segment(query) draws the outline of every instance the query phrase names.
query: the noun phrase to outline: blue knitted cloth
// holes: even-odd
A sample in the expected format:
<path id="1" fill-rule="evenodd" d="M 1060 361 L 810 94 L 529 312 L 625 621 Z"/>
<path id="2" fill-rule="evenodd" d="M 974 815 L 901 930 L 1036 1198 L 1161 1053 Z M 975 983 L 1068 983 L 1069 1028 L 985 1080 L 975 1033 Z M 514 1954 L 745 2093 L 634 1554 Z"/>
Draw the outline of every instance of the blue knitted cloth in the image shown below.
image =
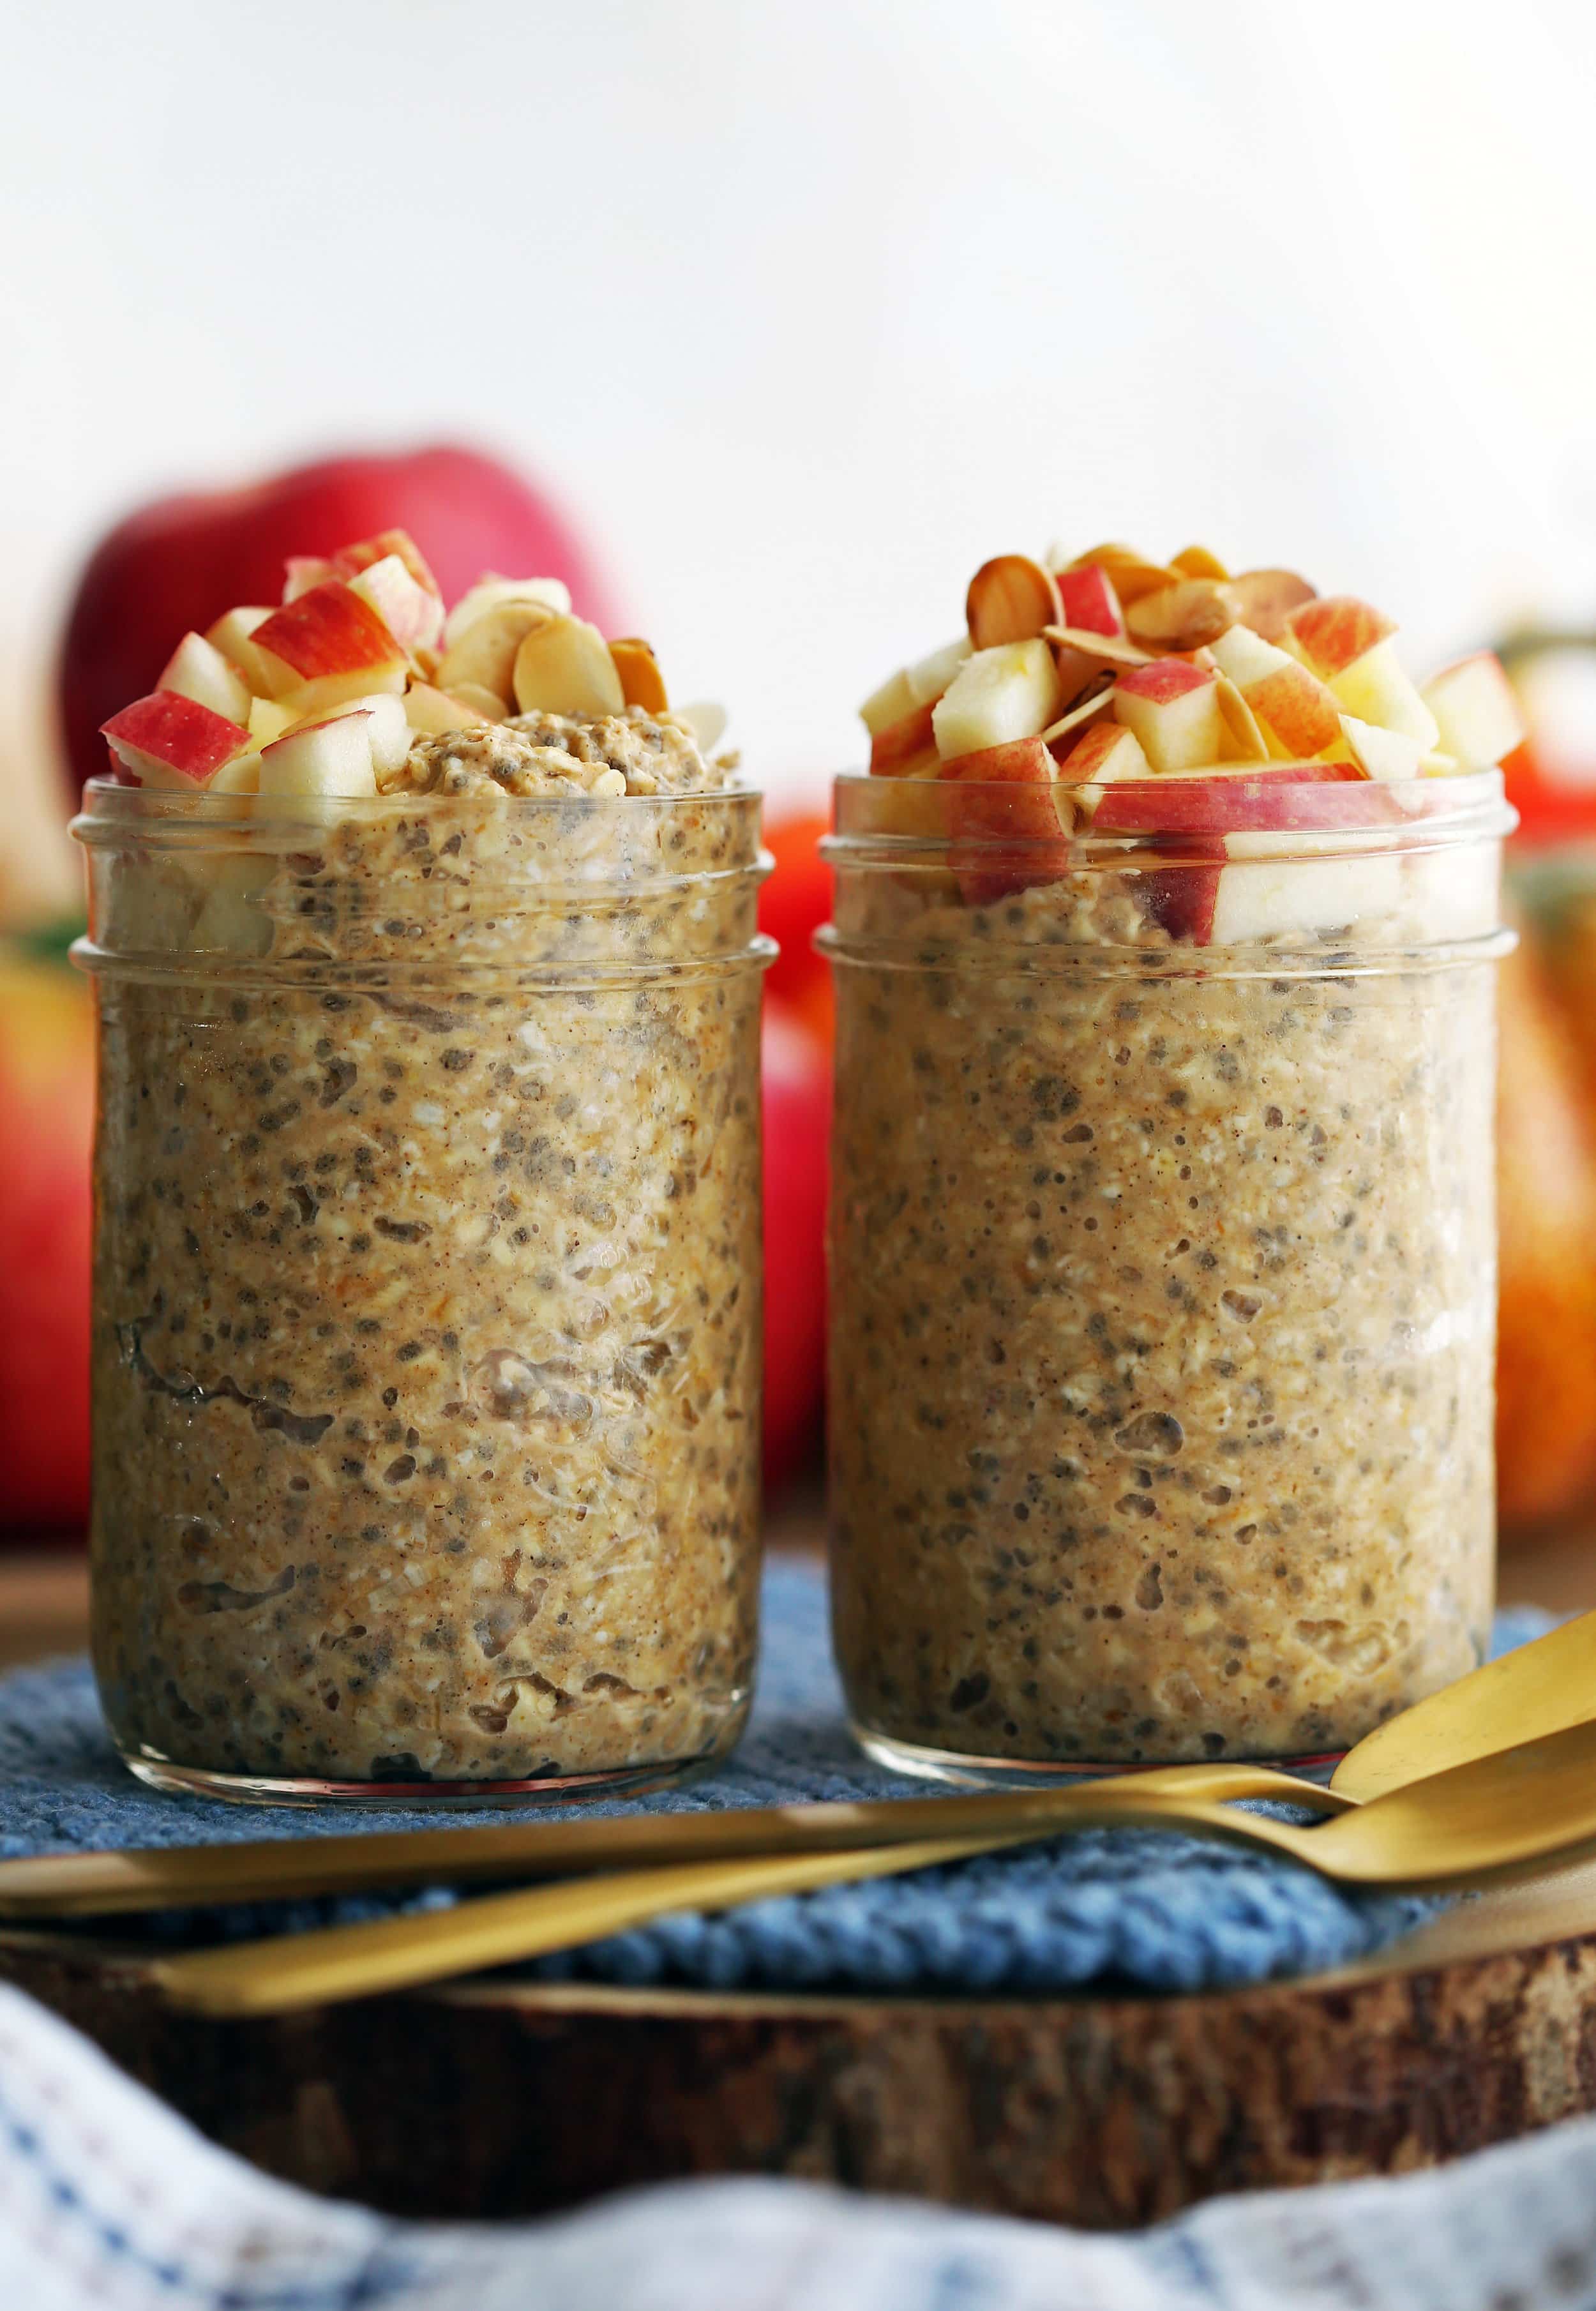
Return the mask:
<path id="1" fill-rule="evenodd" d="M 1306 1870 L 1164 1832 L 1090 1832 L 934 1871 L 772 1900 L 720 1916 L 682 1915 L 534 1965 L 542 1976 L 720 1987 L 911 1992 L 1060 1992 L 1091 1983 L 1155 1991 L 1198 1991 L 1304 1973 L 1346 1962 L 1399 1936 L 1432 1905 L 1413 1897 L 1367 1897 L 1334 1888 Z M 0 1679 L 0 1857 L 93 1847 L 180 1844 L 421 1826 L 469 1827 L 468 1818 L 394 1811 L 242 1808 L 148 1792 L 128 1776 L 108 1741 L 86 1663 L 73 1660 Z M 803 1565 L 778 1560 L 766 1574 L 762 1673 L 751 1728 L 736 1757 L 714 1777 L 684 1791 L 594 1809 L 615 1814 L 926 1792 L 863 1760 L 849 1740 L 828 1642 L 823 1575 Z M 135 1932 L 255 1933 L 453 1901 L 451 1891 L 263 1905 L 154 1918 Z M 1504 1616 L 1497 1643 L 1517 1643 L 1546 1625 L 1542 1617 Z"/>

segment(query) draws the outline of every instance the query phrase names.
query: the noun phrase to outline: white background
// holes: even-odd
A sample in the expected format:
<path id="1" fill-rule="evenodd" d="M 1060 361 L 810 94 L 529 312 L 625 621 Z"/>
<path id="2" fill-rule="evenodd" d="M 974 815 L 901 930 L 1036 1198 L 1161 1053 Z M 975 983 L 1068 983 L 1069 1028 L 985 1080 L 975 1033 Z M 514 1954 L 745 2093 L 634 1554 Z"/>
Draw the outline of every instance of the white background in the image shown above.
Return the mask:
<path id="1" fill-rule="evenodd" d="M 1123 534 L 1164 553 L 1199 536 L 1236 563 L 1284 560 L 1402 616 L 1417 667 L 1527 609 L 1596 616 L 1596 14 L 1586 5 L 1383 0 L 811 0 L 789 6 L 636 0 L 275 0 L 275 5 L 55 0 L 11 17 L 0 73 L 0 666 L 38 665 L 80 554 L 125 504 L 170 483 L 230 478 L 329 445 L 464 434 L 524 459 L 589 525 L 633 621 L 656 641 L 676 693 L 724 696 L 756 777 L 795 794 L 859 755 L 853 706 L 889 666 L 957 629 L 967 573 L 988 553 Z"/>

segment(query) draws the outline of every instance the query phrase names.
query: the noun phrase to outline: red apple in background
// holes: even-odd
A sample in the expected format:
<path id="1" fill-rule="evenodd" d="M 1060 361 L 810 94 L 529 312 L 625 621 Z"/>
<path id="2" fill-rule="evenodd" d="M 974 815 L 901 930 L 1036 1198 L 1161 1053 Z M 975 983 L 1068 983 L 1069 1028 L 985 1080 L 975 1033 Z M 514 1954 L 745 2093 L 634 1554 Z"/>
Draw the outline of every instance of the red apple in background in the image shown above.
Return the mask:
<path id="1" fill-rule="evenodd" d="M 819 815 L 807 814 L 765 825 L 763 840 L 775 864 L 762 890 L 759 902 L 759 929 L 777 942 L 781 951 L 766 976 L 766 994 L 809 1027 L 829 1052 L 833 1036 L 834 1017 L 831 967 L 814 947 L 815 933 L 832 918 L 832 872 L 820 853 L 820 844 L 829 832 L 829 821 Z"/>
<path id="2" fill-rule="evenodd" d="M 831 1111 L 831 1056 L 826 1045 L 777 999 L 766 996 L 763 1031 L 764 1166 L 764 1476 L 772 1492 L 802 1471 L 817 1449 L 824 1400 L 825 1312 L 824 1231 Z"/>
<path id="3" fill-rule="evenodd" d="M 87 1516 L 89 1469 L 90 1176 L 94 1072 L 92 1017 L 88 984 L 64 964 L 14 956 L 0 962 L 0 1157 L 6 1190 L 0 1200 L 0 1278 L 4 1278 L 4 1318 L 0 1330 L 0 1529 L 31 1536 L 48 1529 L 80 1532 Z"/>
<path id="4" fill-rule="evenodd" d="M 85 569 L 69 614 L 59 667 L 59 694 L 74 801 L 83 780 L 104 770 L 100 727 L 129 702 L 153 690 L 178 638 L 190 629 L 203 634 L 232 605 L 279 603 L 289 557 L 327 555 L 397 527 L 408 532 L 435 573 L 446 600 L 454 601 L 485 571 L 563 578 L 580 613 L 610 630 L 622 624 L 589 554 L 562 513 L 517 473 L 493 457 L 458 447 L 439 446 L 388 456 L 337 456 L 299 467 L 248 487 L 166 497 L 128 516 L 99 545 Z"/>

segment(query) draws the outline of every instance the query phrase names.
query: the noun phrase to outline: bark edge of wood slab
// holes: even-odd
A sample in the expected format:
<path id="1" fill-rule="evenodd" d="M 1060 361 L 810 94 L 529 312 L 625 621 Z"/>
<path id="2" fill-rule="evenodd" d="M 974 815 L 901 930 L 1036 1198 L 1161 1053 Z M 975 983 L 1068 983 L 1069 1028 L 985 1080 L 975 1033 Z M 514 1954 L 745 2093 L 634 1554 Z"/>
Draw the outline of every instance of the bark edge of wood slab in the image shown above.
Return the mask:
<path id="1" fill-rule="evenodd" d="M 1191 1997 L 894 2001 L 500 1984 L 225 2024 L 176 2011 L 158 1994 L 142 1956 L 72 1937 L 15 1931 L 0 1934 L 0 1976 L 44 2001 L 214 2141 L 283 2179 L 400 2215 L 491 2219 L 552 2212 L 617 2188 L 714 2174 L 783 2175 L 1093 2228 L 1145 2225 L 1217 2193 L 1413 2170 L 1596 2108 L 1596 1934 L 1440 1965 Z"/>

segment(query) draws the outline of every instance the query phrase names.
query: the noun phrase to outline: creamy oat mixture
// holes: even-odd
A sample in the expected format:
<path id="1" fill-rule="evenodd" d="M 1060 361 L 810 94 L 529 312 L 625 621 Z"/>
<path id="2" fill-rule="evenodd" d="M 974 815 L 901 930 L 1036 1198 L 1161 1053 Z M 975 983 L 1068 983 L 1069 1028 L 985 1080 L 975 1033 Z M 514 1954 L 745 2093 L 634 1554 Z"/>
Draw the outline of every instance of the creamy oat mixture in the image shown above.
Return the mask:
<path id="1" fill-rule="evenodd" d="M 235 857 L 96 853 L 102 1033 L 94 1366 L 94 1653 L 105 1707 L 126 1752 L 236 1775 L 344 1781 L 509 1782 L 685 1764 L 730 1746 L 748 1703 L 756 1615 L 760 1296 L 756 966 L 751 959 L 758 818 L 681 723 L 633 708 L 609 718 L 539 713 L 418 741 L 369 804 L 303 806 L 289 848 L 265 817 Z M 118 951 L 170 945 L 170 971 L 117 970 Z"/>
<path id="2" fill-rule="evenodd" d="M 1060 930 L 1141 950 L 1156 972 L 1173 948 L 1115 876 L 1119 893 L 1054 885 L 989 910 L 931 909 L 921 921 L 919 969 L 841 965 L 833 1214 L 831 1446 L 835 1629 L 850 1710 L 864 1728 L 934 1749 L 1050 1761 L 1295 1756 L 1336 1749 L 1478 1661 L 1488 1632 L 1495 1570 L 1490 1408 L 1495 1283 L 1491 1174 L 1494 1008 L 1489 966 L 1386 979 L 1338 973 L 1350 940 L 1312 978 L 1084 976 L 1045 967 Z M 990 967 L 993 945 L 1043 947 L 1042 975 Z"/>

